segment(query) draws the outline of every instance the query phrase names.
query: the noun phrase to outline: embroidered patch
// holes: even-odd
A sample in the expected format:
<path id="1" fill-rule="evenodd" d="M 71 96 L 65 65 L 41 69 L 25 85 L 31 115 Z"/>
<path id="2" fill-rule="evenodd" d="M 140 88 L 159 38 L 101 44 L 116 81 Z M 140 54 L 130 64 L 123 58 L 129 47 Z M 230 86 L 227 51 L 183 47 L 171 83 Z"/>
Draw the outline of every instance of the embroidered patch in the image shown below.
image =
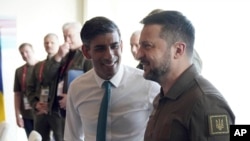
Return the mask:
<path id="1" fill-rule="evenodd" d="M 214 135 L 229 134 L 229 125 L 227 115 L 212 115 L 208 116 L 209 131 L 210 135 Z"/>

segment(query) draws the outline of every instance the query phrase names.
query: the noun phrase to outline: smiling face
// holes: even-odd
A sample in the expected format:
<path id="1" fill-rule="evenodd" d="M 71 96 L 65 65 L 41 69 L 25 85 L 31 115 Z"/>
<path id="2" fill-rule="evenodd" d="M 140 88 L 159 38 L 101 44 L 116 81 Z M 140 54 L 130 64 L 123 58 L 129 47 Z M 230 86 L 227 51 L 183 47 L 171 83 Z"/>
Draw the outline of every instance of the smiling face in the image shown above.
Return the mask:
<path id="1" fill-rule="evenodd" d="M 88 59 L 92 59 L 92 64 L 93 62 L 94 69 L 98 76 L 105 80 L 108 80 L 112 78 L 117 72 L 119 68 L 121 61 L 122 46 L 122 42 L 117 31 L 115 31 L 111 33 L 107 33 L 98 35 L 90 41 L 90 43 L 87 47 L 83 46 L 83 51 L 85 55 Z"/>
<path id="2" fill-rule="evenodd" d="M 171 49 L 163 38 L 160 37 L 161 27 L 160 25 L 145 25 L 143 29 L 141 34 L 140 41 L 140 47 L 137 53 L 137 56 L 143 65 L 144 73 L 144 77 L 147 79 L 152 80 L 158 82 L 160 82 L 161 78 L 165 78 L 162 76 L 166 75 L 166 77 L 169 73 L 171 69 Z"/>

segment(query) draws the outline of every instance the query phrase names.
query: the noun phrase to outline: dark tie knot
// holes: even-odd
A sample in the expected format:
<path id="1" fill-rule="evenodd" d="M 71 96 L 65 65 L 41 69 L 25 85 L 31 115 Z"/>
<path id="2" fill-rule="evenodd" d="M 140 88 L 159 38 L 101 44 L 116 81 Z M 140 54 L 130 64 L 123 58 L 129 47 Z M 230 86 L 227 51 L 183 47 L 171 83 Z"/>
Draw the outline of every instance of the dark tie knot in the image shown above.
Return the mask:
<path id="1" fill-rule="evenodd" d="M 111 85 L 111 82 L 109 81 L 104 81 L 102 86 L 106 89 L 110 89 Z"/>

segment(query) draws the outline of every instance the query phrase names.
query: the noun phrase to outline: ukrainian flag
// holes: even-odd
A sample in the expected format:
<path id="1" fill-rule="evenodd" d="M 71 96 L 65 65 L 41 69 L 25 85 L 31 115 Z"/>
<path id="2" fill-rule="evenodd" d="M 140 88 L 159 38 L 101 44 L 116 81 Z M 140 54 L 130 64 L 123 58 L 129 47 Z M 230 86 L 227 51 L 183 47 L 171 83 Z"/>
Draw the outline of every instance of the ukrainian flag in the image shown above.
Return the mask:
<path id="1" fill-rule="evenodd" d="M 4 102 L 3 87 L 2 71 L 2 49 L 1 36 L 1 32 L 0 34 L 0 122 L 5 120 L 5 111 Z"/>

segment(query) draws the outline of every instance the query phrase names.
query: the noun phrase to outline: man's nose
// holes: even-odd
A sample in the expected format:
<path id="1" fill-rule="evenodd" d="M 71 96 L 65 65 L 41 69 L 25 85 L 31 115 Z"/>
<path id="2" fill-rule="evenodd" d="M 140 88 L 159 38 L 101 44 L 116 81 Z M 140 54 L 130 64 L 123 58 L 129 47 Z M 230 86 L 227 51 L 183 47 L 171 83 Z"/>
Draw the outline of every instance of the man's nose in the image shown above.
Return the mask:
<path id="1" fill-rule="evenodd" d="M 70 43 L 71 40 L 69 36 L 66 36 L 65 38 L 65 42 Z"/>
<path id="2" fill-rule="evenodd" d="M 114 50 L 110 48 L 112 47 L 107 47 L 105 53 L 105 57 L 110 58 L 112 58 L 114 55 Z"/>
<path id="3" fill-rule="evenodd" d="M 139 48 L 136 53 L 135 55 L 136 59 L 140 60 L 140 59 L 143 55 L 142 50 Z"/>

